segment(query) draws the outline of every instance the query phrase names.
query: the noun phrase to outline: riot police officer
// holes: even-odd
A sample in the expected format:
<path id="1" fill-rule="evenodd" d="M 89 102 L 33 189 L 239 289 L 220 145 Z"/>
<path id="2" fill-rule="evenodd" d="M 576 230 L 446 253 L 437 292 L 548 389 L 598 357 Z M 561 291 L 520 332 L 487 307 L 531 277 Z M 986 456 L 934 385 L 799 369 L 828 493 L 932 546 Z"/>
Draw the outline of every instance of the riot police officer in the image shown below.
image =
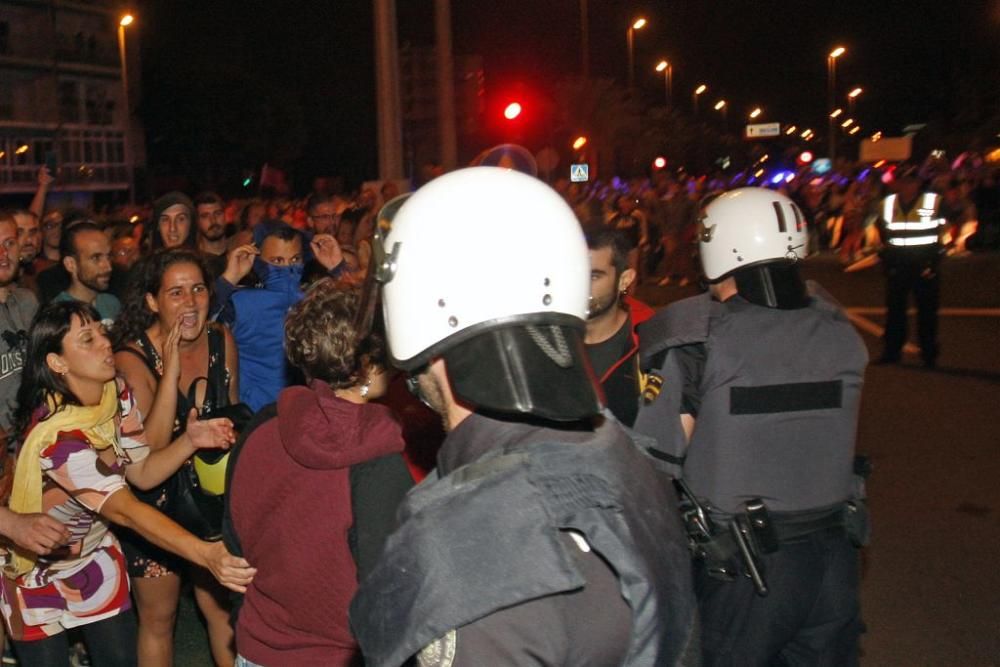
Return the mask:
<path id="1" fill-rule="evenodd" d="M 798 262 L 806 254 L 807 230 L 801 211 L 786 196 L 761 188 L 741 188 L 722 194 L 706 206 L 699 223 L 701 260 L 711 291 L 673 304 L 640 327 L 641 363 L 648 373 L 645 399 L 634 428 L 657 439 L 652 454 L 680 479 L 685 519 L 696 558 L 695 582 L 701 615 L 705 663 L 710 665 L 817 664 L 849 665 L 858 662 L 859 611 L 857 554 L 848 533 L 859 534 L 860 507 L 854 472 L 854 441 L 867 350 L 840 307 L 816 286 L 801 280 Z"/>
<path id="2" fill-rule="evenodd" d="M 591 276 L 587 247 L 573 212 L 549 186 L 523 173 L 491 167 L 472 167 L 441 176 L 412 195 L 394 217 L 379 261 L 387 335 L 393 363 L 409 373 L 419 395 L 442 416 L 448 431 L 432 475 L 408 495 L 398 515 L 401 522 L 372 573 L 363 582 L 351 608 L 351 620 L 368 665 L 396 667 L 416 655 L 419 665 L 687 665 L 698 661 L 695 606 L 684 530 L 667 494 L 669 485 L 613 419 L 604 419 L 583 342 Z"/>

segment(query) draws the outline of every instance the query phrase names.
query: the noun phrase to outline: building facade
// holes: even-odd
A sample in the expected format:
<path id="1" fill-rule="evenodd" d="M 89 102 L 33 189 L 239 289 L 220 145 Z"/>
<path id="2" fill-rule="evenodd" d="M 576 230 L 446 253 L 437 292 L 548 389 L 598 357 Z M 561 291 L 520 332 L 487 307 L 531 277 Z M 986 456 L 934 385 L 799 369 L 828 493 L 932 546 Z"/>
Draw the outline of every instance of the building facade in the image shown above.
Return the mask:
<path id="1" fill-rule="evenodd" d="M 422 164 L 440 162 L 440 131 L 438 125 L 438 108 L 436 49 L 403 44 L 399 50 L 401 99 L 405 156 L 408 173 L 416 173 Z M 455 55 L 454 60 L 454 77 L 456 130 L 460 162 L 480 151 L 479 139 L 485 107 L 485 82 L 482 57 L 475 55 Z"/>
<path id="2" fill-rule="evenodd" d="M 34 192 L 39 168 L 46 163 L 57 168 L 53 193 L 88 193 L 129 190 L 136 166 L 145 163 L 144 135 L 132 112 L 138 105 L 139 77 L 138 46 L 134 25 L 123 29 L 118 25 L 123 12 L 120 3 L 110 0 L 3 0 L 0 4 L 0 194 Z"/>

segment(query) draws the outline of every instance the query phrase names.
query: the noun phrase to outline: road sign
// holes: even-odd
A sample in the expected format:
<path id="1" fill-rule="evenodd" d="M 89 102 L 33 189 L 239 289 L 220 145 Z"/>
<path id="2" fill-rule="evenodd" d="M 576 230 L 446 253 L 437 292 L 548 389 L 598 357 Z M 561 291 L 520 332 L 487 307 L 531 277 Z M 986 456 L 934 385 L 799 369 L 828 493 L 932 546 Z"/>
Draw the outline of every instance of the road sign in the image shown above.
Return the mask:
<path id="1" fill-rule="evenodd" d="M 909 159 L 912 154 L 912 134 L 900 137 L 883 137 L 877 140 L 865 139 L 860 142 L 859 149 L 860 162 L 877 162 L 878 160 L 901 161 Z"/>
<path id="2" fill-rule="evenodd" d="M 573 182 L 587 182 L 589 179 L 589 164 L 585 163 L 580 164 L 572 164 L 570 168 L 570 180 Z"/>
<path id="3" fill-rule="evenodd" d="M 745 126 L 745 138 L 752 139 L 775 137 L 780 135 L 780 123 L 775 122 L 773 123 L 749 124 Z"/>

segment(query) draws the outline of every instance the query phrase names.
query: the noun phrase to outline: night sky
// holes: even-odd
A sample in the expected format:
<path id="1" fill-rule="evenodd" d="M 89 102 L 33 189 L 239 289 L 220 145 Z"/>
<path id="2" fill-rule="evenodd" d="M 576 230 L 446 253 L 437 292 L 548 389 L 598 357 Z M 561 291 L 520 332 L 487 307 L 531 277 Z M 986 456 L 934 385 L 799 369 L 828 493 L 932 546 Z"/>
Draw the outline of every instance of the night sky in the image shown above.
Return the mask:
<path id="1" fill-rule="evenodd" d="M 826 54 L 837 44 L 849 50 L 837 63 L 840 99 L 854 84 L 866 88 L 856 114 L 865 129 L 893 134 L 906 124 L 938 120 L 948 123 L 984 104 L 981 92 L 987 89 L 986 105 L 995 108 L 1000 85 L 1000 0 L 787 0 L 686 0 L 630 3 L 590 0 L 591 75 L 626 79 L 625 29 L 634 16 L 646 16 L 650 24 L 636 35 L 636 81 L 641 93 L 654 103 L 661 99 L 663 80 L 652 68 L 664 56 L 674 64 L 674 97 L 686 108 L 694 85 L 704 82 L 710 87 L 702 108 L 725 96 L 735 119 L 757 104 L 765 107 L 765 119 L 817 126 L 826 116 Z M 280 163 L 282 146 L 301 145 L 293 161 L 299 173 L 340 173 L 356 180 L 376 176 L 372 10 L 370 0 L 281 0 L 146 0 L 140 7 L 145 117 L 152 163 L 177 170 L 212 156 L 184 143 L 203 140 L 206 124 L 227 137 L 223 147 L 269 140 L 271 145 L 257 147 L 257 154 L 274 153 Z M 561 77 L 580 73 L 579 0 L 452 0 L 455 53 L 483 55 L 488 94 L 518 84 L 540 91 Z M 433 0 L 397 0 L 400 43 L 433 44 Z M 258 124 L 245 129 L 248 115 Z"/>

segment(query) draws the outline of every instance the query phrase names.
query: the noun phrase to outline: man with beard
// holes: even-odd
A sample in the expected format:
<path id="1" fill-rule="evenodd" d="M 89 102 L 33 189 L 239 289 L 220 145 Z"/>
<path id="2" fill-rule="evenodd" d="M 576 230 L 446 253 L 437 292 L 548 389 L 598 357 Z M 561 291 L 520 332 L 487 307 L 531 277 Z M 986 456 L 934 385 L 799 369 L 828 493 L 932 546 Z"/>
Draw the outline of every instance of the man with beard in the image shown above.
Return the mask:
<path id="1" fill-rule="evenodd" d="M 196 241 L 198 249 L 203 255 L 213 276 L 220 276 L 226 269 L 227 246 L 225 213 L 223 200 L 213 192 L 203 192 L 194 199 L 196 224 Z"/>
<path id="2" fill-rule="evenodd" d="M 111 256 L 111 245 L 106 234 L 93 222 L 82 222 L 69 227 L 64 233 L 61 241 L 62 261 L 64 267 L 70 276 L 70 286 L 55 297 L 53 301 L 63 301 L 76 300 L 93 305 L 100 315 L 104 324 L 110 327 L 121 309 L 121 304 L 115 296 L 107 292 L 110 283 L 112 271 Z"/>
<path id="3" fill-rule="evenodd" d="M 623 232 L 601 226 L 587 235 L 591 267 L 590 302 L 585 334 L 586 351 L 595 375 L 602 387 L 607 407 L 623 424 L 631 426 L 636 417 L 641 389 L 637 355 L 639 348 L 636 326 L 655 314 L 649 306 L 629 296 L 628 292 L 636 277 L 636 270 L 628 267 L 629 244 Z"/>

